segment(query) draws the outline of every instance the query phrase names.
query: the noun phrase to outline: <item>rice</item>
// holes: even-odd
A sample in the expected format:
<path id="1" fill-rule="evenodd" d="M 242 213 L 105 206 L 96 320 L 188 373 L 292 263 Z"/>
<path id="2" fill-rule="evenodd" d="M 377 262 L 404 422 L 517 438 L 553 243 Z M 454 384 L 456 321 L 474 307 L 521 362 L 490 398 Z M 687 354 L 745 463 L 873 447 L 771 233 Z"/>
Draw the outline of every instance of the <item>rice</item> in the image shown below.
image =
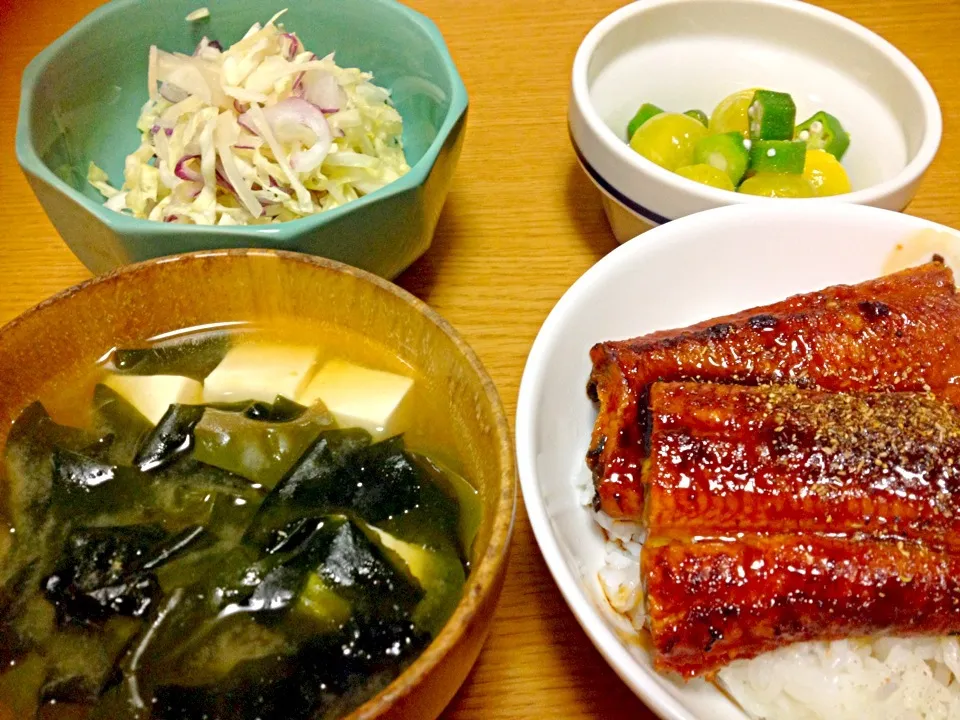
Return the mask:
<path id="1" fill-rule="evenodd" d="M 957 664 L 960 642 L 955 637 L 926 637 L 907 639 L 878 638 L 805 643 L 788 646 L 750 660 L 738 660 L 720 671 L 719 680 L 723 687 L 752 716 L 758 718 L 800 720 L 827 718 L 834 720 L 859 720 L 870 718 L 889 720 L 946 720 L 960 717 L 960 668 Z"/>
<path id="2" fill-rule="evenodd" d="M 749 660 L 737 660 L 719 671 L 717 684 L 742 707 L 749 716 L 757 720 L 960 720 L 960 638 L 944 636 L 905 639 L 884 637 L 793 644 Z M 593 514 L 606 536 L 604 563 L 597 575 L 606 599 L 623 621 L 621 629 L 642 632 L 644 620 L 640 572 L 640 552 L 644 538 L 641 526 L 612 519 L 602 511 Z"/>

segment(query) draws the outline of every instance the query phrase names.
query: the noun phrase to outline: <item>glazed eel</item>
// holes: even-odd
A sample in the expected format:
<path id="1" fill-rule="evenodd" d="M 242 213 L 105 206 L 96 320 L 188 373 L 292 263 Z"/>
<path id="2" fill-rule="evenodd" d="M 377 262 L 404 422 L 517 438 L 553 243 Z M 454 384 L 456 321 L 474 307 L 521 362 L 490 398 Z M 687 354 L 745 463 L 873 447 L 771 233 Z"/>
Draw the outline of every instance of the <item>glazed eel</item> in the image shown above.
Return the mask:
<path id="1" fill-rule="evenodd" d="M 960 409 L 927 393 L 828 393 L 785 386 L 749 387 L 717 384 L 657 383 L 650 390 L 652 453 L 644 468 L 648 537 L 640 554 L 648 621 L 659 667 L 689 676 L 707 673 L 736 658 L 748 658 L 792 642 L 878 634 L 943 634 L 960 630 Z"/>
<path id="2" fill-rule="evenodd" d="M 640 473 L 646 454 L 649 425 L 645 411 L 651 385 L 657 381 L 694 381 L 751 385 L 792 383 L 801 387 L 837 391 L 930 391 L 960 405 L 960 304 L 951 270 L 937 257 L 931 263 L 852 286 L 836 286 L 678 330 L 658 332 L 635 339 L 599 343 L 590 350 L 593 367 L 587 393 L 600 405 L 587 458 L 597 492 L 595 505 L 613 517 L 638 519 L 644 506 Z"/>
<path id="3" fill-rule="evenodd" d="M 918 543 L 872 538 L 840 538 L 821 535 L 747 535 L 737 538 L 693 541 L 649 539 L 642 550 L 641 563 L 647 602 L 647 620 L 655 651 L 654 662 L 659 670 L 671 670 L 688 677 L 711 673 L 736 658 L 750 658 L 793 642 L 838 639 L 879 634 L 904 635 L 941 635 L 960 631 L 960 554 L 932 549 Z"/>
<path id="4" fill-rule="evenodd" d="M 801 532 L 881 534 L 960 551 L 960 409 L 927 393 L 830 393 L 787 386 L 747 386 L 687 383 L 656 383 L 650 390 L 651 453 L 641 472 L 646 499 L 643 519 L 649 535 L 679 537 L 727 535 L 738 532 L 782 533 Z"/>

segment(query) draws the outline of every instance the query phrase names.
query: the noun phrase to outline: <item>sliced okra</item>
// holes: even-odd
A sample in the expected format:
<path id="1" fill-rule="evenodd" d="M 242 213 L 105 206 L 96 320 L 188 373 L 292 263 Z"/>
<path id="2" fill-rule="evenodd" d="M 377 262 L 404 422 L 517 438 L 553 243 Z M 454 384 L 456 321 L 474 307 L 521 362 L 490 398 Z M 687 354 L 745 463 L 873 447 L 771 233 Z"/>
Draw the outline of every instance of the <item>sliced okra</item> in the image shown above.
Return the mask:
<path id="1" fill-rule="evenodd" d="M 694 150 L 694 163 L 699 164 L 706 164 L 726 173 L 735 186 L 740 182 L 747 170 L 750 160 L 750 153 L 745 140 L 738 132 L 734 131 L 715 135 L 709 136 L 698 141 Z"/>
<path id="2" fill-rule="evenodd" d="M 809 149 L 814 150 L 818 149 L 827 151 L 839 160 L 843 157 L 850 144 L 850 136 L 836 117 L 824 111 L 819 111 L 795 128 L 794 139 L 805 142 Z"/>
<path id="3" fill-rule="evenodd" d="M 794 126 L 796 119 L 796 107 L 790 94 L 767 90 L 757 90 L 748 109 L 749 133 L 751 140 L 792 140 L 794 133 Z"/>
<path id="4" fill-rule="evenodd" d="M 762 173 L 802 174 L 804 169 L 806 153 L 806 144 L 801 141 L 779 140 L 771 141 L 759 140 L 752 143 L 750 150 L 750 168 L 753 172 Z"/>

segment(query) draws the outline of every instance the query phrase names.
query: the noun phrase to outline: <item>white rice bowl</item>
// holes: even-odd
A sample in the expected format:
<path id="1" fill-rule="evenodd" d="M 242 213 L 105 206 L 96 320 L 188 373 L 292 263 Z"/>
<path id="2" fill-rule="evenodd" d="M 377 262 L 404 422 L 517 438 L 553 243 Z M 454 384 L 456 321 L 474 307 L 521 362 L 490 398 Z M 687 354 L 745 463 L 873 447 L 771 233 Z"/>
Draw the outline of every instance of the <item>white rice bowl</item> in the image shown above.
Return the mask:
<path id="1" fill-rule="evenodd" d="M 758 720 L 954 720 L 960 718 L 960 638 L 953 636 L 908 638 L 862 638 L 824 642 L 796 643 L 748 660 L 737 660 L 720 670 L 716 682 L 749 716 Z M 644 633 L 645 616 L 640 577 L 640 554 L 645 534 L 638 525 L 615 520 L 601 511 L 593 514 L 606 537 L 604 562 L 597 576 L 610 607 L 625 620 L 620 631 Z"/>
<path id="2" fill-rule="evenodd" d="M 826 203 L 813 212 L 805 202 L 766 203 L 706 211 L 675 220 L 617 248 L 592 267 L 563 296 L 544 323 L 532 347 L 520 385 L 516 419 L 518 468 L 526 511 L 542 555 L 567 605 L 603 658 L 655 715 L 666 720 L 729 720 L 813 718 L 880 720 L 959 718 L 957 642 L 949 639 L 797 645 L 748 662 L 735 663 L 720 676 L 728 692 L 700 679 L 687 682 L 675 674 L 660 674 L 653 666 L 649 641 L 639 631 L 644 622 L 637 552 L 643 537 L 628 526 L 600 517 L 609 527 L 606 537 L 589 506 L 593 488 L 585 459 L 598 409 L 583 390 L 592 366 L 588 350 L 597 342 L 675 328 L 840 283 L 856 283 L 943 255 L 960 278 L 960 232 L 912 216 L 842 203 Z"/>

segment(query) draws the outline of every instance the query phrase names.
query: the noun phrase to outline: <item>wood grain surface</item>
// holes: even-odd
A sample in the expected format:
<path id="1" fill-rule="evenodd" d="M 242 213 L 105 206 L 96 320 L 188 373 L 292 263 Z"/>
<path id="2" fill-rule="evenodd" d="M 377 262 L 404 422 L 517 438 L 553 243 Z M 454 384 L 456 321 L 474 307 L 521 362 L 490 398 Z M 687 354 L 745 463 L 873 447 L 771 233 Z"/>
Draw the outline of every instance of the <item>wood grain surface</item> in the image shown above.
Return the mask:
<path id="1" fill-rule="evenodd" d="M 431 251 L 400 278 L 398 283 L 434 306 L 458 328 L 478 352 L 496 382 L 511 418 L 526 354 L 544 318 L 568 286 L 615 245 L 595 191 L 578 169 L 567 138 L 566 115 L 570 69 L 576 48 L 591 26 L 622 3 L 617 0 L 409 0 L 411 5 L 431 16 L 442 30 L 470 93 L 471 107 L 465 148 Z M 653 718 L 595 651 L 562 600 L 542 560 L 521 503 L 518 513 L 509 576 L 491 635 L 475 669 L 446 712 L 445 718 Z M 0 322 L 5 322 L 50 295 L 89 276 L 54 231 L 17 167 L 13 150 L 20 75 L 30 58 L 100 3 L 96 0 L 0 0 Z M 877 31 L 909 55 L 931 81 L 944 111 L 944 139 L 937 157 L 908 212 L 960 229 L 960 48 L 960 0 L 822 0 L 822 4 Z"/>

